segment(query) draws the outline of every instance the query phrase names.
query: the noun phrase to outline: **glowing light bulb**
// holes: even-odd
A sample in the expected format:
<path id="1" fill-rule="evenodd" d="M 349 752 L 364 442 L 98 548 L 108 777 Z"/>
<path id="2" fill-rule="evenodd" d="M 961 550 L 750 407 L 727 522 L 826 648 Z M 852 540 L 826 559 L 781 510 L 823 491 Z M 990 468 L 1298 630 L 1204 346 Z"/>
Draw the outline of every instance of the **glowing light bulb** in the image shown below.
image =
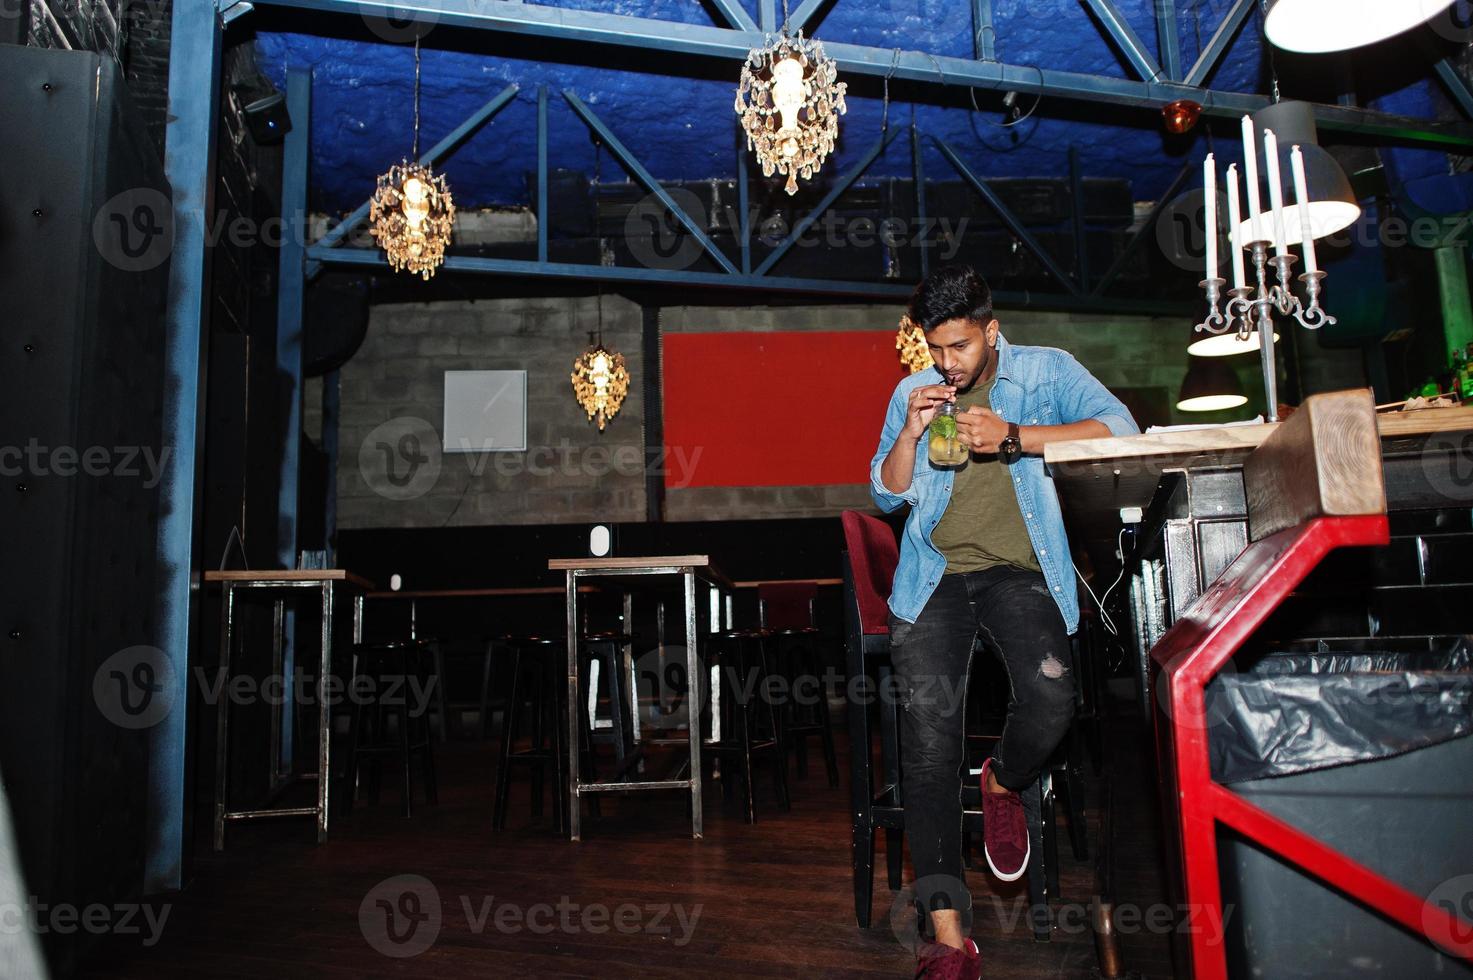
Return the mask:
<path id="1" fill-rule="evenodd" d="M 795 58 L 786 58 L 774 65 L 772 76 L 772 98 L 781 119 L 779 134 L 796 134 L 798 126 L 797 116 L 804 103 L 805 90 L 802 64 Z M 788 142 L 792 143 L 796 152 L 796 139 L 790 136 Z M 785 155 L 792 155 L 784 145 Z"/>

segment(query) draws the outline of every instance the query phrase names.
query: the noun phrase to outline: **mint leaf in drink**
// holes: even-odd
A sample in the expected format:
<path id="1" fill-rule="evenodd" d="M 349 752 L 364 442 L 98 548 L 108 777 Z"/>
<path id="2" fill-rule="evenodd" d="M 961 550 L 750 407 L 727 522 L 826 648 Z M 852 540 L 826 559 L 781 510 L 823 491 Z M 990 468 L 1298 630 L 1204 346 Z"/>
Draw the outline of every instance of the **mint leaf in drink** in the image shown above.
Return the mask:
<path id="1" fill-rule="evenodd" d="M 955 439 L 957 431 L 956 419 L 952 416 L 938 414 L 933 420 L 930 427 L 932 434 L 948 440 Z"/>

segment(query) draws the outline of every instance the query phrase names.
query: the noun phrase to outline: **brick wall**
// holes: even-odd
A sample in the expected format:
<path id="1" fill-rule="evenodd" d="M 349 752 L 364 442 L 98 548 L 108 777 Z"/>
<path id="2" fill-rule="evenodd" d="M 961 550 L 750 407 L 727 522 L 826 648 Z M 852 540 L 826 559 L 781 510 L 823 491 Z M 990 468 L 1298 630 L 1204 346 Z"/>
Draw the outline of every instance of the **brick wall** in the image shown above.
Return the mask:
<path id="1" fill-rule="evenodd" d="M 632 375 L 631 392 L 621 413 L 601 436 L 575 404 L 568 378 L 573 357 L 584 348 L 596 318 L 594 297 L 381 305 L 372 307 L 368 336 L 361 350 L 342 370 L 342 414 L 339 469 L 339 526 L 345 528 L 644 521 L 641 309 L 619 297 L 604 297 L 604 340 L 625 355 Z M 1186 370 L 1186 329 L 1178 319 L 1059 314 L 1024 311 L 999 315 L 1010 341 L 1068 348 L 1110 388 L 1158 392 L 1160 405 L 1172 404 Z M 438 452 L 444 370 L 523 369 L 528 371 L 528 452 L 480 455 Z M 859 486 L 670 489 L 666 495 L 666 518 L 673 521 L 831 516 L 844 509 L 870 507 L 867 487 Z M 899 311 L 895 305 L 667 307 L 660 311 L 662 332 L 893 329 Z M 436 473 L 402 489 L 385 484 L 385 450 L 394 457 L 403 435 L 415 435 L 422 454 L 434 439 Z M 307 398 L 306 425 L 314 431 L 316 396 Z M 1173 413 L 1166 421 L 1189 421 Z"/>
<path id="2" fill-rule="evenodd" d="M 632 375 L 630 392 L 620 413 L 601 434 L 574 401 L 570 380 L 573 359 L 582 352 L 598 319 L 595 297 L 382 305 L 372 307 L 368 335 L 358 354 L 342 368 L 338 516 L 339 528 L 551 523 L 596 520 L 631 522 L 645 520 L 643 402 L 640 388 L 642 316 L 639 306 L 612 295 L 603 298 L 604 343 L 625 355 Z M 527 370 L 527 453 L 440 453 L 445 370 Z M 431 457 L 413 483 L 399 489 L 385 482 L 389 463 L 409 465 L 408 455 Z M 416 437 L 420 452 L 396 457 L 404 435 Z M 389 446 L 387 460 L 378 446 Z"/>

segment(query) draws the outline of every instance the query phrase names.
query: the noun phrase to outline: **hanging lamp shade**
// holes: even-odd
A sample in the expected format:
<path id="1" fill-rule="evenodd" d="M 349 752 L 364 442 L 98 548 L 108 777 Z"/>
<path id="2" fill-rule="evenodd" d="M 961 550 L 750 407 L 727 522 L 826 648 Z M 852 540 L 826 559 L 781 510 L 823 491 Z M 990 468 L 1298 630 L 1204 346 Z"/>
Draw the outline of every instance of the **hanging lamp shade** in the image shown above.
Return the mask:
<path id="1" fill-rule="evenodd" d="M 1456 0 L 1271 0 L 1264 25 L 1265 34 L 1274 45 L 1287 51 L 1303 53 L 1326 53 L 1354 49 L 1397 36 L 1435 17 L 1453 5 Z"/>
<path id="2" fill-rule="evenodd" d="M 1259 335 L 1256 326 L 1242 339 L 1237 330 L 1230 330 L 1221 334 L 1199 332 L 1189 327 L 1189 338 L 1188 353 L 1194 358 L 1216 358 L 1242 354 L 1257 354 L 1259 350 Z M 1276 330 L 1274 334 L 1275 343 L 1279 342 L 1281 336 Z"/>
<path id="3" fill-rule="evenodd" d="M 1271 129 L 1277 138 L 1280 170 L 1284 184 L 1284 230 L 1290 246 L 1299 245 L 1302 239 L 1299 201 L 1295 200 L 1292 177 L 1291 155 L 1293 146 L 1300 146 L 1304 162 L 1312 232 L 1318 241 L 1354 225 L 1362 213 L 1347 175 L 1333 156 L 1318 145 L 1318 136 L 1312 105 L 1297 101 L 1282 101 L 1265 107 L 1252 115 L 1257 132 L 1255 144 L 1261 155 L 1265 145 L 1264 132 Z M 1270 213 L 1266 210 L 1261 233 L 1276 246 L 1278 236 Z M 1269 202 L 1267 168 L 1260 163 L 1260 200 Z M 1240 226 L 1241 240 L 1246 243 L 1253 239 L 1248 220 L 1244 220 Z"/>
<path id="4" fill-rule="evenodd" d="M 1226 410 L 1240 407 L 1248 401 L 1236 372 L 1224 361 L 1214 358 L 1193 357 L 1181 390 L 1177 408 L 1185 412 L 1205 412 Z"/>

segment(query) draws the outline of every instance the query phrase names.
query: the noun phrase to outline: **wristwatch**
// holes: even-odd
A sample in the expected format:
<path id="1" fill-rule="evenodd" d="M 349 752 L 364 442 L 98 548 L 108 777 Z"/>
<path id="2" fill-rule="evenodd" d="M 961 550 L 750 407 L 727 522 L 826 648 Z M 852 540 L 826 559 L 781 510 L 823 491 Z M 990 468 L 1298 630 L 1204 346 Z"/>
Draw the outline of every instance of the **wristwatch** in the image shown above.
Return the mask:
<path id="1" fill-rule="evenodd" d="M 1022 448 L 1018 423 L 1009 422 L 1008 427 L 1008 434 L 999 445 L 999 458 L 1005 465 L 1012 465 L 1022 454 Z"/>

